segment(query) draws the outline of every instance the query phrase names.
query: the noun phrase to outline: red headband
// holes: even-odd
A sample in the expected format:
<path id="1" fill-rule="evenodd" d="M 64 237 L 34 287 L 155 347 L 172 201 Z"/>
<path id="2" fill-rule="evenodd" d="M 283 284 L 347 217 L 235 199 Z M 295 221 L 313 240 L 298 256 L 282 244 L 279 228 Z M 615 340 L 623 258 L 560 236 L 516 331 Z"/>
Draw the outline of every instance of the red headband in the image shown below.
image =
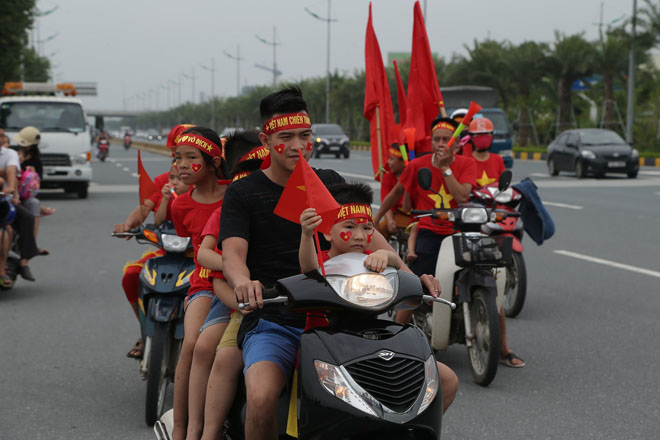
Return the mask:
<path id="1" fill-rule="evenodd" d="M 400 149 L 390 147 L 388 151 L 389 154 L 397 158 L 402 159 L 403 159 L 403 157 Z"/>
<path id="2" fill-rule="evenodd" d="M 238 173 L 233 177 L 232 182 L 239 180 L 249 175 L 251 173 L 248 171 L 244 171 L 246 172 L 242 172 Z"/>
<path id="3" fill-rule="evenodd" d="M 306 113 L 291 113 L 287 114 L 275 116 L 266 122 L 263 127 L 263 133 L 268 135 L 285 130 L 305 128 L 311 128 L 311 121 L 309 117 Z"/>
<path id="4" fill-rule="evenodd" d="M 188 129 L 196 125 L 190 124 L 180 124 L 173 127 L 168 135 L 166 144 L 168 148 L 174 148 L 180 137 L 183 132 Z"/>
<path id="5" fill-rule="evenodd" d="M 270 153 L 269 149 L 264 146 L 260 146 L 255 148 L 249 152 L 239 159 L 239 163 L 247 160 L 258 159 L 265 159 Z"/>
<path id="6" fill-rule="evenodd" d="M 213 157 L 222 157 L 222 152 L 221 147 L 212 142 L 204 137 L 197 134 L 190 133 L 186 134 L 183 134 L 177 137 L 175 147 L 178 147 L 183 145 L 195 147 L 201 151 L 210 155 Z"/>
<path id="7" fill-rule="evenodd" d="M 338 213 L 336 223 L 346 220 L 351 219 L 357 219 L 357 223 L 365 223 L 368 221 L 373 223 L 372 210 L 371 206 L 366 204 L 356 203 L 351 203 L 342 205 Z"/>
<path id="8" fill-rule="evenodd" d="M 432 128 L 432 132 L 439 129 L 446 129 L 452 132 L 453 133 L 456 127 L 450 123 L 445 121 L 440 121 Z"/>

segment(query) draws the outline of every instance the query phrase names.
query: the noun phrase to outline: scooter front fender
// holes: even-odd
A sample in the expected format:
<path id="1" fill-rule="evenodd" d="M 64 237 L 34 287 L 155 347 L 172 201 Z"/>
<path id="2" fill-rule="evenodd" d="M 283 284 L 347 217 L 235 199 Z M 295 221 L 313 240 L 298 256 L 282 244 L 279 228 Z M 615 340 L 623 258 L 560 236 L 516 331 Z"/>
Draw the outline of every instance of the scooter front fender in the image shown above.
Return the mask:
<path id="1" fill-rule="evenodd" d="M 451 237 L 446 237 L 441 244 L 436 265 L 435 276 L 439 281 L 441 286 L 441 292 L 440 297 L 450 301 L 452 300 L 454 285 L 454 276 L 461 268 L 455 264 L 455 259 L 453 245 L 453 241 Z M 447 350 L 449 343 L 449 339 L 451 319 L 451 310 L 448 306 L 434 302 L 432 308 L 432 333 L 431 344 L 434 350 Z"/>

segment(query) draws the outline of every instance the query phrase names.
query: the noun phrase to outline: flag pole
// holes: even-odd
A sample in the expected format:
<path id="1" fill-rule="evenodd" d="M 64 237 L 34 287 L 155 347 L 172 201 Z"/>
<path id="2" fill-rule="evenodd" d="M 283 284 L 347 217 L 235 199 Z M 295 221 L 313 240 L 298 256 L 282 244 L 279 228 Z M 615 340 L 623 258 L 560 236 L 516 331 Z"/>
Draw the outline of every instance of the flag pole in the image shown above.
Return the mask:
<path id="1" fill-rule="evenodd" d="M 381 121 L 380 116 L 379 105 L 376 105 L 375 109 L 376 113 L 377 125 L 377 146 L 378 150 L 379 168 L 376 174 L 375 178 L 377 178 L 383 173 L 384 169 L 382 159 L 382 146 L 381 125 Z"/>

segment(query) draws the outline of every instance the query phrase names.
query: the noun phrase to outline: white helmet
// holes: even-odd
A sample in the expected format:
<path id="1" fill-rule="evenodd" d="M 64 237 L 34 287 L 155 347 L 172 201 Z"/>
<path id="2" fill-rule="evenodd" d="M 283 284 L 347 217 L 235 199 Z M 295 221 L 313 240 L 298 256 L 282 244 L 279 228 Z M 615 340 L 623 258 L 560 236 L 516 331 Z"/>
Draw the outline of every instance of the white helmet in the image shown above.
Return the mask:
<path id="1" fill-rule="evenodd" d="M 464 108 L 460 108 L 455 110 L 451 113 L 450 118 L 459 123 L 461 122 L 463 118 L 467 115 L 468 111 L 469 110 Z M 460 118 L 459 121 L 455 119 Z"/>

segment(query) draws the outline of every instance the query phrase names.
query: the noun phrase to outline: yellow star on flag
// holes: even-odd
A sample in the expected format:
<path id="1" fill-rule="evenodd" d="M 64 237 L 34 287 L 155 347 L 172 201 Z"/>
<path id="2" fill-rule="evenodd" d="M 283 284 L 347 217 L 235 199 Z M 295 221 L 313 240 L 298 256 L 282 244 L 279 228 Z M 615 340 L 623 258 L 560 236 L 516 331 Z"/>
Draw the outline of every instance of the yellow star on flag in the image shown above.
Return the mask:
<path id="1" fill-rule="evenodd" d="M 478 182 L 479 186 L 483 186 L 487 185 L 496 181 L 497 179 L 488 177 L 485 170 L 484 170 L 481 178 L 477 179 L 477 184 Z"/>
<path id="2" fill-rule="evenodd" d="M 435 203 L 435 208 L 437 209 L 442 208 L 442 202 L 444 202 L 444 208 L 446 209 L 450 208 L 450 203 L 452 199 L 453 201 L 453 196 L 445 191 L 444 185 L 442 185 L 440 189 L 439 194 L 428 194 L 428 197 L 432 199 Z"/>
<path id="3" fill-rule="evenodd" d="M 306 187 L 303 185 L 299 186 L 296 187 L 296 188 L 301 190 L 302 191 L 306 192 Z"/>

